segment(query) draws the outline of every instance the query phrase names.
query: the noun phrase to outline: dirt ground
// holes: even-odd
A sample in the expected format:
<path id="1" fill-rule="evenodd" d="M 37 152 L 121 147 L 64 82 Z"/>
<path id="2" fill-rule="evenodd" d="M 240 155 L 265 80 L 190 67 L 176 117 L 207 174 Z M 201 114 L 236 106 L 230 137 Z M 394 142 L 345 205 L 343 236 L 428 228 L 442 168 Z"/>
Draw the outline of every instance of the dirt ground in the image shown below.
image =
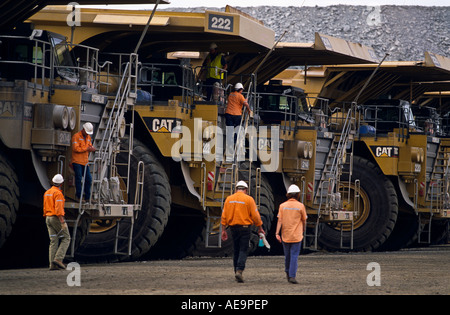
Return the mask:
<path id="1" fill-rule="evenodd" d="M 300 255 L 299 261 L 298 284 L 289 284 L 284 276 L 284 256 L 269 256 L 249 257 L 244 275 L 245 283 L 236 283 L 233 275 L 231 258 L 190 258 L 182 260 L 149 261 L 94 265 L 84 265 L 68 270 L 50 271 L 44 268 L 0 270 L 0 294 L 26 295 L 30 294 L 47 295 L 53 294 L 72 295 L 108 294 L 129 295 L 263 295 L 355 295 L 417 294 L 450 295 L 450 245 L 439 246 L 382 253 L 328 253 L 318 252 Z M 369 286 L 367 279 L 373 285 L 379 279 L 379 285 Z M 379 267 L 371 268 L 371 262 L 377 263 Z"/>

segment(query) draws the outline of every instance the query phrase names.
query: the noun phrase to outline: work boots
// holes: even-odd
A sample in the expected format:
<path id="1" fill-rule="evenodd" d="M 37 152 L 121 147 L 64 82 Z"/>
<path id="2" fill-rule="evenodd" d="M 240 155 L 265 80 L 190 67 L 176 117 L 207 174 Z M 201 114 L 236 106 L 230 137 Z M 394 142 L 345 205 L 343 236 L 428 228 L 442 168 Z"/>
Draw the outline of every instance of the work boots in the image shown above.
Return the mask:
<path id="1" fill-rule="evenodd" d="M 289 277 L 288 280 L 288 282 L 294 284 L 298 284 L 297 280 L 295 280 L 297 279 L 293 277 Z"/>
<path id="2" fill-rule="evenodd" d="M 235 277 L 236 281 L 240 283 L 244 282 L 243 275 L 242 276 L 243 270 L 236 270 L 235 275 Z"/>

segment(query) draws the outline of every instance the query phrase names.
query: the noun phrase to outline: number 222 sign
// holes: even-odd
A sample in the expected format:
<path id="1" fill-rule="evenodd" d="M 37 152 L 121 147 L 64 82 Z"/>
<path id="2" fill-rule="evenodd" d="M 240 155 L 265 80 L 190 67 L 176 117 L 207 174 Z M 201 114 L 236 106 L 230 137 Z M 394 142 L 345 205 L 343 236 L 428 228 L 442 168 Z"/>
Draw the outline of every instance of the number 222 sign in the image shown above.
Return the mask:
<path id="1" fill-rule="evenodd" d="M 209 14 L 208 21 L 208 30 L 227 32 L 233 32 L 234 17 L 232 16 L 213 14 Z"/>

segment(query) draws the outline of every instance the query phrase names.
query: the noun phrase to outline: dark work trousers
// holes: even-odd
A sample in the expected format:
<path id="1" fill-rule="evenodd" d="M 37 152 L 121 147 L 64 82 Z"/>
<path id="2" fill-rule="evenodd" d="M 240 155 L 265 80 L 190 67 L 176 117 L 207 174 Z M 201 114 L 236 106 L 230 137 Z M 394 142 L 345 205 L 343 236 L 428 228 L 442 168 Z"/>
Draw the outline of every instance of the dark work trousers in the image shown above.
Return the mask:
<path id="1" fill-rule="evenodd" d="M 235 128 L 231 131 L 234 132 L 233 139 L 233 145 L 231 145 L 231 141 L 230 139 L 230 143 L 225 142 L 226 144 L 227 151 L 226 151 L 228 155 L 230 155 L 234 156 L 236 153 L 234 151 L 237 140 L 238 134 L 239 132 L 243 133 L 244 132 L 243 127 L 241 131 L 240 129 L 235 127 L 241 126 L 240 125 L 241 121 L 241 115 L 235 115 L 225 114 L 226 124 L 226 126 L 232 126 Z M 226 132 L 229 132 L 229 129 L 227 128 Z M 228 137 L 226 138 L 229 139 Z"/>
<path id="2" fill-rule="evenodd" d="M 87 202 L 90 198 L 91 191 L 92 177 L 90 172 L 89 165 L 84 166 L 80 164 L 72 163 L 75 174 L 75 175 L 76 197 L 80 199 L 82 198 L 82 179 L 84 174 L 85 168 L 86 166 L 86 175 L 84 189 L 84 197 Z"/>
<path id="3" fill-rule="evenodd" d="M 226 122 L 226 126 L 231 126 L 236 127 L 240 125 L 242 117 L 241 115 L 231 115 L 226 113 L 225 116 Z"/>
<path id="4" fill-rule="evenodd" d="M 244 270 L 246 262 L 249 249 L 249 244 L 251 232 L 251 225 L 246 226 L 238 225 L 230 226 L 231 233 L 233 238 L 233 246 L 234 250 L 233 257 L 233 261 L 234 271 L 239 270 Z"/>

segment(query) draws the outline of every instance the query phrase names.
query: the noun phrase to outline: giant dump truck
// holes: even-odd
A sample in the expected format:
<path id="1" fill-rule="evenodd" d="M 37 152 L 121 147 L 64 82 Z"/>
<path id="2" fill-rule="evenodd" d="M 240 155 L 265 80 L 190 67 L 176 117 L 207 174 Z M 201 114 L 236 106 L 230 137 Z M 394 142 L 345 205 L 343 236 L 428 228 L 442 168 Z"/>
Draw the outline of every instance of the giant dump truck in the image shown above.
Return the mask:
<path id="1" fill-rule="evenodd" d="M 207 246 L 218 247 L 217 228 L 223 199 L 232 192 L 233 182 L 243 178 L 251 183 L 251 193 L 258 201 L 265 229 L 270 230 L 276 205 L 283 197 L 285 188 L 291 183 L 298 183 L 304 191 L 304 201 L 312 218 L 314 237 L 326 243 L 322 237 L 326 228 L 330 228 L 332 241 L 325 244 L 328 249 L 338 249 L 346 246 L 360 250 L 375 249 L 386 237 L 385 226 L 366 237 L 363 227 L 373 227 L 366 197 L 360 194 L 359 182 L 352 181 L 351 169 L 343 166 L 347 146 L 354 136 L 355 116 L 348 116 L 347 125 L 331 122 L 330 102 L 323 98 L 308 104 L 303 93 L 293 87 L 289 92 L 274 81 L 265 88 L 256 83 L 269 80 L 283 67 L 302 64 L 327 64 L 333 56 L 336 63 L 353 62 L 374 62 L 369 50 L 363 50 L 363 57 L 354 56 L 349 51 L 349 43 L 318 34 L 314 45 L 279 44 L 271 54 L 267 54 L 273 43 L 273 32 L 255 21 L 236 12 L 209 12 L 202 13 L 158 13 L 150 24 L 148 36 L 139 50 L 140 65 L 128 73 L 134 88 L 123 94 L 127 104 L 133 104 L 132 109 L 117 115 L 121 133 L 120 146 L 115 164 L 119 174 L 129 174 L 126 160 L 135 161 L 134 174 L 140 160 L 144 162 L 145 177 L 142 207 L 132 230 L 129 225 L 133 218 L 109 217 L 95 217 L 87 235 L 80 234 L 82 242 L 76 253 L 77 259 L 93 261 L 118 259 L 116 247 L 128 248 L 133 258 L 143 257 L 156 243 L 160 236 L 171 244 L 171 254 L 186 252 L 202 237 Z M 31 19 L 39 28 L 56 30 L 77 42 L 101 48 L 98 59 L 101 65 L 122 64 L 124 47 L 133 47 L 148 19 L 146 13 L 86 10 L 81 12 L 82 31 L 66 26 L 67 11 L 54 8 L 36 15 Z M 261 121 L 249 120 L 248 135 L 253 135 L 257 145 L 242 155 L 243 160 L 236 164 L 235 153 L 228 162 L 218 137 L 218 127 L 225 131 L 223 115 L 224 106 L 223 101 L 228 85 L 239 81 L 247 83 L 249 97 Z M 168 59 L 167 53 L 183 50 L 197 53 L 200 46 L 207 48 L 211 42 L 217 42 L 223 51 L 229 51 L 226 85 L 217 90 L 217 99 L 206 100 L 196 84 L 193 61 Z M 101 81 L 106 83 L 100 90 L 112 103 L 120 89 L 114 86 L 122 76 L 123 65 L 100 72 Z M 234 26 L 228 30 L 216 28 L 214 21 L 221 19 Z M 252 247 L 256 248 L 257 235 L 252 238 Z M 256 70 L 257 78 L 247 75 Z M 362 47 L 357 45 L 353 51 L 360 51 Z M 256 149 L 252 160 L 249 153 Z M 249 136 L 247 144 L 254 143 Z M 131 180 L 122 179 L 123 185 Z M 104 128 L 98 124 L 97 130 Z M 350 237 L 354 229 L 355 237 Z"/>
<path id="2" fill-rule="evenodd" d="M 171 221 L 176 223 L 177 218 L 182 217 L 181 227 L 185 226 L 182 234 L 179 229 L 168 238 L 179 245 L 181 252 L 192 246 L 205 226 L 205 217 L 211 220 L 211 228 L 215 225 L 214 221 L 221 213 L 221 200 L 229 194 L 238 175 L 249 182 L 254 196 L 259 195 L 264 200 L 259 206 L 266 228 L 270 227 L 273 217 L 273 202 L 269 186 L 257 168 L 247 164 L 239 170 L 231 163 L 226 164 L 222 157 L 218 158 L 217 129 L 224 127 L 224 119 L 218 112 L 224 108 L 215 101 L 204 99 L 196 84 L 194 67 L 188 60 L 168 59 L 166 53 L 180 50 L 189 51 L 207 50 L 211 42 L 217 42 L 222 50 L 242 55 L 227 57 L 231 70 L 266 52 L 274 43 L 274 33 L 257 22 L 237 13 L 206 12 L 201 14 L 173 13 L 156 14 L 150 25 L 147 35 L 139 49 L 139 66 L 133 73 L 137 81 L 134 100 L 128 95 L 127 101 L 134 104 L 133 110 L 122 115 L 124 123 L 133 125 L 134 136 L 122 141 L 120 151 L 129 149 L 131 160 L 143 160 L 145 177 L 142 207 L 133 229 L 131 257 L 137 258 L 148 252 L 162 234 L 171 214 Z M 132 11 L 83 10 L 81 22 L 83 31 L 77 29 L 73 32 L 66 26 L 65 31 L 74 41 L 101 47 L 100 64 L 108 64 L 112 61 L 120 62 L 126 47 L 134 47 L 148 19 L 148 13 Z M 76 259 L 84 261 L 116 260 L 118 256 L 110 249 L 118 237 L 128 236 L 131 229 L 127 225 L 128 220 L 106 219 L 94 220 L 88 233 L 76 253 Z M 102 80 L 107 83 L 103 91 L 108 98 L 116 95 L 117 86 L 115 77 L 123 68 L 118 67 L 104 72 Z M 67 13 L 64 8 L 49 8 L 51 18 L 64 24 Z M 39 27 L 58 29 L 64 33 L 64 29 L 53 26 L 45 27 L 39 14 L 30 19 Z M 214 21 L 220 18 L 231 23 L 230 29 L 219 29 Z M 119 174 L 123 168 L 120 153 L 116 164 Z M 119 230 L 118 225 L 124 223 L 125 228 Z M 179 249 L 171 247 L 173 253 Z M 180 24 L 185 26 L 180 32 Z"/>
<path id="3" fill-rule="evenodd" d="M 1 184 L 2 208 L 0 214 L 0 246 L 4 245 L 15 226 L 16 217 L 23 215 L 35 218 L 42 218 L 42 195 L 50 186 L 50 179 L 57 173 L 62 173 L 65 179 L 63 190 L 66 197 L 66 214 L 73 238 L 70 252 L 72 256 L 88 232 L 90 221 L 97 219 L 105 221 L 127 219 L 130 223 L 121 229 L 128 235 L 126 242 L 116 237 L 110 245 L 113 253 L 129 255 L 131 235 L 134 220 L 142 205 L 143 169 L 141 161 L 130 161 L 129 147 L 119 151 L 117 146 L 132 136 L 132 125 L 124 123 L 123 115 L 133 107 L 132 99 L 135 95 L 137 55 L 129 55 L 123 60 L 121 77 L 117 78 L 122 84 L 112 99 L 100 92 L 101 84 L 98 49 L 86 46 L 72 45 L 60 34 L 40 29 L 22 21 L 42 7 L 44 2 L 7 1 L 2 3 L 0 43 L 0 102 L 2 106 L 0 130 L 1 147 L 0 158 L 2 171 Z M 92 139 L 98 151 L 90 156 L 90 163 L 95 172 L 92 197 L 86 203 L 76 200 L 73 175 L 70 165 L 72 135 L 80 130 L 84 122 L 91 122 L 96 128 Z M 34 225 L 42 222 L 36 219 Z M 108 62 L 105 69 L 113 64 Z"/>
<path id="4" fill-rule="evenodd" d="M 384 62 L 361 94 L 361 89 L 373 72 L 375 65 L 356 65 L 334 66 L 310 69 L 306 75 L 291 71 L 280 76 L 292 84 L 305 89 L 308 94 L 330 98 L 330 107 L 339 112 L 334 114 L 330 121 L 335 126 L 341 126 L 340 118 L 346 111 L 343 101 L 350 103 L 359 97 L 358 126 L 352 148 L 353 178 L 360 179 L 360 210 L 355 221 L 355 243 L 358 238 L 368 240 L 362 249 L 397 249 L 416 242 L 429 244 L 441 240 L 448 231 L 448 137 L 445 133 L 438 115 L 439 107 L 427 109 L 425 105 L 442 105 L 442 99 L 438 95 L 442 92 L 449 77 L 447 58 L 426 52 L 426 59 L 421 62 Z M 323 247 L 335 247 L 338 231 L 327 226 L 323 226 L 319 239 Z M 374 219 L 378 220 L 376 226 L 370 222 Z M 391 96 L 396 99 L 382 99 L 387 96 Z"/>
<path id="5" fill-rule="evenodd" d="M 97 58 L 97 50 L 83 46 L 79 52 L 93 58 L 87 62 L 78 58 L 78 66 L 69 49 L 69 45 L 62 36 L 46 31 L 25 28 L 6 35 L 1 35 L 2 44 L 0 68 L 2 73 L 1 92 L 1 100 L 3 107 L 1 130 L 2 149 L 2 164 L 4 169 L 5 201 L 11 210 L 17 210 L 18 202 L 40 207 L 42 202 L 38 196 L 39 188 L 46 189 L 50 188 L 49 178 L 54 174 L 61 173 L 66 179 L 63 190 L 67 200 L 66 205 L 68 222 L 74 223 L 74 230 L 87 231 L 85 218 L 111 216 L 107 219 L 116 219 L 121 216 L 134 218 L 135 212 L 140 210 L 140 193 L 136 194 L 136 199 L 130 198 L 131 204 L 127 203 L 131 185 L 130 172 L 122 172 L 117 168 L 116 161 L 120 152 L 116 148 L 128 127 L 120 120 L 129 108 L 126 101 L 132 87 L 128 69 L 132 64 L 128 63 L 123 82 L 125 86 L 121 94 L 110 102 L 107 97 L 98 93 L 98 66 L 94 63 L 92 69 L 85 66 L 89 62 Z M 77 202 L 73 185 L 73 175 L 70 171 L 72 134 L 78 131 L 85 122 L 91 122 L 96 127 L 93 142 L 97 149 L 96 154 L 91 157 L 91 166 L 95 171 L 93 191 L 90 199 L 86 205 L 81 200 Z M 125 181 L 126 188 L 117 186 L 114 192 L 103 182 L 113 177 Z M 36 171 L 31 173 L 23 172 L 17 163 L 25 165 L 31 163 Z M 129 160 L 125 159 L 124 165 L 128 168 Z M 143 173 L 138 180 L 141 186 Z M 112 202 L 112 193 L 116 201 Z"/>
<path id="6" fill-rule="evenodd" d="M 330 170 L 336 155 L 335 151 L 330 149 L 340 141 L 323 126 L 305 118 L 299 104 L 300 95 L 287 96 L 274 85 L 262 91 L 257 82 L 270 79 L 280 68 L 275 69 L 276 63 L 281 67 L 302 64 L 322 64 L 331 57 L 338 63 L 359 62 L 373 62 L 370 51 L 359 45 L 318 34 L 315 43 L 307 45 L 279 44 L 273 53 L 268 54 L 274 43 L 273 32 L 249 17 L 227 7 L 227 12 L 184 13 L 164 12 L 155 14 L 155 19 L 150 25 L 148 36 L 139 51 L 141 65 L 138 72 L 138 92 L 142 97 L 136 99 L 135 139 L 133 155 L 141 159 L 150 158 L 145 174 L 156 174 L 161 185 L 144 196 L 156 195 L 157 200 L 171 201 L 171 207 L 154 206 L 147 217 L 160 214 L 159 221 L 169 220 L 166 241 L 172 243 L 171 252 L 185 251 L 201 238 L 207 247 L 218 247 L 217 230 L 223 199 L 232 192 L 233 183 L 240 178 L 249 181 L 251 194 L 257 199 L 265 230 L 270 230 L 276 209 L 274 194 L 279 202 L 285 196 L 284 188 L 292 182 L 298 183 L 305 190 L 311 185 L 313 193 L 304 193 L 314 215 L 319 209 L 328 207 L 327 193 Z M 222 90 L 218 91 L 219 99 L 205 100 L 195 83 L 193 61 L 167 59 L 167 52 L 186 51 L 170 55 L 186 56 L 202 47 L 208 47 L 211 42 L 216 42 L 222 51 L 228 51 L 228 65 L 224 90 L 238 81 L 245 83 L 248 97 L 253 100 L 254 110 L 262 119 L 260 124 L 251 119 L 246 126 L 249 146 L 238 164 L 236 154 L 224 155 L 218 130 L 225 130 L 223 114 L 224 108 Z M 40 28 L 57 29 L 77 42 L 102 47 L 102 52 L 118 53 L 135 40 L 146 22 L 142 12 L 124 11 L 81 10 L 83 32 L 64 27 L 66 12 L 60 8 L 51 8 L 30 18 Z M 113 237 L 115 221 L 97 221 L 98 229 L 92 229 L 78 251 L 78 258 L 109 259 L 113 256 L 109 248 L 100 245 Z M 258 103 L 273 98 L 278 117 L 270 118 L 270 108 Z M 221 18 L 232 24 L 229 30 L 216 28 L 214 21 Z M 342 219 L 331 215 L 329 208 L 326 217 L 329 221 L 349 221 L 350 217 Z M 140 228 L 154 231 L 143 221 Z M 349 46 L 354 45 L 359 54 L 351 53 Z M 256 248 L 257 236 L 252 237 L 252 248 Z M 220 253 L 227 251 L 227 244 L 223 244 Z M 136 235 L 133 243 L 138 247 L 139 239 Z M 320 121 L 322 115 L 318 111 L 316 119 Z M 181 33 L 179 25 L 185 25 Z M 281 143 L 285 149 L 275 146 Z M 319 151 L 320 161 L 315 159 Z M 52 24 L 47 20 L 53 16 Z"/>

